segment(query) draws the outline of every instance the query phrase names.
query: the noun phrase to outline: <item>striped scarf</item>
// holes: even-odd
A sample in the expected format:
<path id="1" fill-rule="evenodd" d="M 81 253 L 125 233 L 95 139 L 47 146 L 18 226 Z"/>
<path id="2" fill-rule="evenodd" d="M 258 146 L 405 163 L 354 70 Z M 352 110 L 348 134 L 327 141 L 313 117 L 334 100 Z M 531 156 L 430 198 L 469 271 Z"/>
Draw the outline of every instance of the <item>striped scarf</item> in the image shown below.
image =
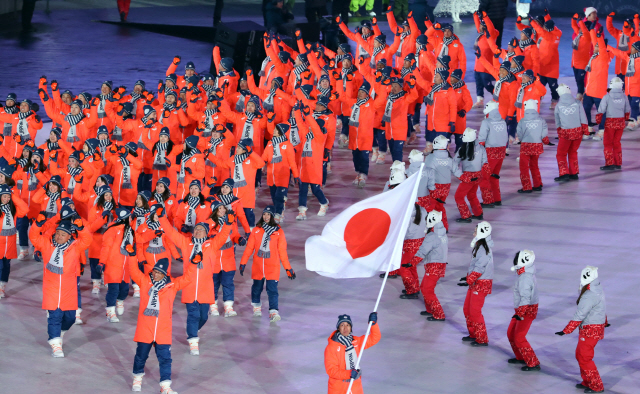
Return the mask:
<path id="1" fill-rule="evenodd" d="M 355 127 L 359 127 L 360 107 L 363 105 L 369 100 L 369 97 L 368 97 L 364 99 L 358 99 L 354 105 L 352 107 L 351 111 L 351 115 L 349 119 L 349 124 Z"/>
<path id="2" fill-rule="evenodd" d="M 217 196 L 222 203 L 226 207 L 227 207 L 237 198 L 231 193 L 227 194 L 218 194 Z"/>
<path id="3" fill-rule="evenodd" d="M 207 239 L 206 237 L 202 238 L 198 238 L 192 237 L 192 239 L 193 247 L 191 252 L 190 259 L 193 259 L 195 255 L 201 252 L 202 252 L 202 246 Z M 197 265 L 198 270 L 199 269 L 203 269 L 203 263 L 201 260 Z"/>
<path id="4" fill-rule="evenodd" d="M 593 60 L 598 57 L 599 53 L 598 51 L 598 53 L 594 53 L 589 60 L 589 61 L 586 67 L 585 66 L 585 70 L 586 72 L 590 72 L 592 71 L 591 66 Z"/>
<path id="5" fill-rule="evenodd" d="M 402 49 L 404 41 L 406 37 L 410 36 L 410 32 L 406 29 L 404 29 L 400 37 L 401 42 L 396 53 L 396 56 L 401 56 L 402 54 Z"/>
<path id="6" fill-rule="evenodd" d="M 29 117 L 32 113 L 33 112 L 30 111 L 26 112 L 19 112 L 19 119 L 22 120 L 23 120 Z"/>
<path id="7" fill-rule="evenodd" d="M 356 364 L 357 356 L 355 349 L 352 343 L 353 341 L 353 335 L 349 334 L 348 336 L 344 336 L 337 331 L 334 336 L 334 340 L 345 346 L 345 364 L 347 370 L 351 370 L 356 368 Z"/>
<path id="8" fill-rule="evenodd" d="M 526 83 L 522 83 L 522 85 L 518 92 L 517 97 L 515 104 L 516 109 L 517 108 L 523 108 L 523 103 L 524 95 L 526 88 L 527 87 L 535 82 L 535 81 L 536 80 L 532 79 Z"/>
<path id="9" fill-rule="evenodd" d="M 507 76 L 503 78 L 500 78 L 496 83 L 494 87 L 493 96 L 494 101 L 499 101 L 500 93 L 502 86 L 503 83 L 508 82 L 508 83 L 513 82 L 516 80 L 514 75 L 513 74 L 509 72 Z"/>
<path id="10" fill-rule="evenodd" d="M 49 151 L 58 150 L 59 148 L 59 146 L 57 142 L 52 142 L 48 140 L 47 141 L 47 148 Z"/>
<path id="11" fill-rule="evenodd" d="M 196 215 L 195 210 L 200 204 L 200 200 L 199 196 L 193 197 L 195 196 L 188 195 L 187 199 L 187 203 L 189 207 L 185 221 L 186 225 L 191 227 L 195 226 L 196 222 Z"/>
<path id="12" fill-rule="evenodd" d="M 280 229 L 280 227 L 276 225 L 277 226 L 271 226 L 267 223 L 263 221 L 262 228 L 264 231 L 261 244 L 257 253 L 258 257 L 270 258 L 270 239 L 272 234 Z"/>
<path id="13" fill-rule="evenodd" d="M 529 38 L 527 38 L 527 39 L 519 41 L 519 46 L 522 51 L 524 51 L 528 46 L 533 45 L 535 44 L 533 40 Z"/>
<path id="14" fill-rule="evenodd" d="M 148 228 L 152 231 L 158 230 L 160 227 L 160 223 L 157 221 L 153 221 L 152 218 L 153 215 L 148 215 L 146 220 L 145 222 Z"/>
<path id="15" fill-rule="evenodd" d="M 458 89 L 462 88 L 465 84 L 464 80 L 459 80 L 459 81 L 451 86 L 454 89 Z"/>
<path id="16" fill-rule="evenodd" d="M 302 157 L 311 157 L 313 156 L 312 143 L 313 138 L 314 140 L 314 135 L 312 131 L 309 131 L 306 135 L 305 137 L 306 139 L 301 156 Z"/>
<path id="17" fill-rule="evenodd" d="M 635 76 L 635 70 L 636 72 L 635 65 L 635 59 L 640 58 L 640 52 L 636 52 L 635 54 L 631 54 L 629 57 L 629 61 L 627 67 L 627 69 L 625 75 L 627 77 L 631 77 Z"/>
<path id="18" fill-rule="evenodd" d="M 287 137 L 283 135 L 284 136 L 274 136 L 271 141 L 272 141 L 273 149 L 273 156 L 271 162 L 272 163 L 278 163 L 282 162 L 283 158 L 281 154 L 280 147 L 280 143 L 287 141 Z"/>
<path id="19" fill-rule="evenodd" d="M 64 252 L 68 249 L 72 242 L 72 238 L 63 244 L 57 243 L 52 237 L 52 244 L 55 248 L 46 267 L 46 269 L 52 273 L 62 275 L 64 272 Z"/>
<path id="20" fill-rule="evenodd" d="M 19 106 L 18 106 L 14 104 L 13 106 L 5 106 L 4 109 L 5 113 L 10 114 L 14 114 L 19 113 Z"/>
<path id="21" fill-rule="evenodd" d="M 403 90 L 395 94 L 389 94 L 387 100 L 382 121 L 385 122 L 391 122 L 391 119 L 393 106 L 394 102 L 404 96 L 407 93 Z"/>
<path id="22" fill-rule="evenodd" d="M 148 291 L 149 299 L 147 306 L 142 314 L 146 316 L 151 316 L 158 317 L 160 312 L 159 297 L 159 293 L 170 281 L 168 274 L 160 281 L 154 281 L 152 272 L 149 275 L 152 283 L 152 287 Z"/>
<path id="23" fill-rule="evenodd" d="M 448 83 L 445 81 L 439 84 L 434 84 L 430 92 L 424 99 L 424 103 L 428 105 L 433 105 L 435 93 L 441 90 L 446 90 L 448 87 Z"/>
<path id="24" fill-rule="evenodd" d="M 408 68 L 403 67 L 401 70 L 401 74 L 402 78 L 405 78 L 408 74 L 413 72 L 416 68 L 415 64 Z"/>
<path id="25" fill-rule="evenodd" d="M 80 122 L 85 116 L 81 111 L 80 113 L 76 115 L 72 115 L 71 113 L 67 114 L 64 119 L 70 126 L 74 126 Z"/>

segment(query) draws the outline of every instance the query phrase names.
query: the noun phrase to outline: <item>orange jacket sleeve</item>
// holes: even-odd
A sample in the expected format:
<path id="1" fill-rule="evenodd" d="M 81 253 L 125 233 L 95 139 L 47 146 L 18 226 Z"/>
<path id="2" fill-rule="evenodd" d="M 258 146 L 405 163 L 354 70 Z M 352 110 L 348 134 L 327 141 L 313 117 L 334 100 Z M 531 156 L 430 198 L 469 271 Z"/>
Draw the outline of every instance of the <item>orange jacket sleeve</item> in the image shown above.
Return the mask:
<path id="1" fill-rule="evenodd" d="M 463 100 L 463 107 L 460 109 L 464 109 L 468 113 L 471 109 L 474 103 L 468 87 L 467 88 L 466 84 L 462 90 Z"/>
<path id="2" fill-rule="evenodd" d="M 378 325 L 377 323 L 371 326 L 370 334 L 364 347 L 364 349 L 366 349 L 373 346 L 378 343 L 381 337 L 381 333 Z M 362 342 L 364 340 L 364 336 L 361 337 Z"/>
<path id="3" fill-rule="evenodd" d="M 335 351 L 334 346 L 329 345 L 325 348 L 324 357 L 325 369 L 327 373 L 330 378 L 342 381 L 346 381 L 350 380 L 351 375 L 351 371 L 341 368 L 341 360 L 337 357 L 342 357 L 344 360 L 344 353 Z"/>
<path id="4" fill-rule="evenodd" d="M 291 266 L 288 258 L 287 249 L 287 244 L 284 232 L 282 228 L 278 231 L 282 234 L 278 237 L 278 251 L 280 259 L 285 270 L 287 270 L 291 269 Z"/>
<path id="5" fill-rule="evenodd" d="M 249 259 L 253 253 L 256 245 L 254 233 L 252 232 L 248 239 L 246 247 L 241 259 L 240 265 L 246 265 Z"/>
<path id="6" fill-rule="evenodd" d="M 453 93 L 453 89 L 449 89 L 447 96 L 447 99 L 449 103 L 449 122 L 455 122 L 457 117 L 457 101 L 455 96 Z"/>

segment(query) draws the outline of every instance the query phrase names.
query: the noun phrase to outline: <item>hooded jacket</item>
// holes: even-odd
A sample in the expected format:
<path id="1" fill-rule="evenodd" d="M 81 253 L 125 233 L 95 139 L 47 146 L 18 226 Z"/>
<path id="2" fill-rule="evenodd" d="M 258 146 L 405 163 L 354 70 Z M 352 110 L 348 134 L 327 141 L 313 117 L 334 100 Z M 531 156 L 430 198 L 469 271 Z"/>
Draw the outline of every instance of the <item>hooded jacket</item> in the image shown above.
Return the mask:
<path id="1" fill-rule="evenodd" d="M 581 328 L 588 325 L 598 325 L 605 324 L 606 320 L 606 309 L 605 296 L 601 285 L 599 279 L 596 279 L 588 285 L 589 289 L 583 294 L 577 307 L 577 309 L 571 321 L 581 322 L 580 325 Z"/>
<path id="2" fill-rule="evenodd" d="M 462 160 L 460 156 L 460 149 L 453 160 L 454 175 L 459 178 L 465 172 L 477 172 L 481 171 L 484 164 L 488 162 L 485 147 L 481 146 L 477 139 L 474 143 L 475 147 L 474 159 L 472 161 L 466 160 Z M 460 164 L 462 164 L 460 169 Z"/>
<path id="3" fill-rule="evenodd" d="M 490 236 L 485 239 L 489 248 L 489 254 L 485 253 L 484 247 L 480 246 L 478 249 L 475 257 L 472 256 L 471 262 L 467 272 L 468 278 L 472 273 L 481 274 L 476 280 L 492 280 L 494 275 L 494 271 L 493 256 L 492 252 L 494 244 Z M 469 285 L 473 286 L 472 284 Z"/>
<path id="4" fill-rule="evenodd" d="M 451 176 L 454 172 L 454 163 L 447 150 L 435 150 L 425 158 L 425 167 L 431 167 L 434 171 L 434 184 L 451 184 Z"/>
<path id="5" fill-rule="evenodd" d="M 404 239 L 407 240 L 412 240 L 423 239 L 424 237 L 426 226 L 426 221 L 428 213 L 424 207 L 418 206 L 421 214 L 421 219 L 418 225 L 414 223 L 416 213 L 416 209 L 414 205 L 410 219 L 410 220 Z"/>
<path id="6" fill-rule="evenodd" d="M 501 148 L 506 146 L 508 140 L 508 136 L 506 122 L 502 117 L 499 109 L 494 109 L 489 113 L 487 117 L 483 119 L 480 128 L 477 142 L 484 145 L 487 148 L 499 147 Z"/>
<path id="7" fill-rule="evenodd" d="M 554 112 L 555 121 L 559 137 L 572 140 L 577 138 L 569 138 L 567 130 L 582 128 L 588 125 L 588 123 L 583 105 L 570 94 L 564 94 L 560 96 Z M 571 133 L 576 137 L 582 138 L 581 135 L 574 135 L 578 133 Z"/>
<path id="8" fill-rule="evenodd" d="M 599 50 L 598 54 L 590 59 L 589 69 L 586 73 L 585 80 L 585 94 L 595 98 L 601 99 L 607 92 L 608 83 L 609 79 L 608 74 L 610 63 L 614 56 L 612 52 L 608 51 L 604 40 L 604 36 L 598 37 L 592 29 L 591 33 L 592 41 L 597 43 Z"/>
<path id="9" fill-rule="evenodd" d="M 548 127 L 546 121 L 539 114 L 536 110 L 530 109 L 524 112 L 524 117 L 518 122 L 517 131 L 517 136 L 522 143 L 542 143 L 544 138 L 548 136 Z"/>
<path id="10" fill-rule="evenodd" d="M 429 196 L 430 195 L 430 191 L 435 190 L 435 170 L 425 164 L 421 173 L 420 178 L 418 189 L 417 198 Z M 408 178 L 419 170 L 422 162 L 418 161 L 419 162 L 412 162 L 409 166 L 406 172 Z M 426 215 L 424 218 L 426 219 Z"/>
<path id="11" fill-rule="evenodd" d="M 603 98 L 598 108 L 597 114 L 605 114 L 607 119 L 612 118 L 626 118 L 631 110 L 628 98 L 621 89 L 611 89 Z"/>
<path id="12" fill-rule="evenodd" d="M 443 222 L 439 222 L 434 227 L 434 231 L 431 231 L 425 235 L 423 242 L 415 256 L 422 258 L 425 264 L 436 263 L 446 263 L 448 259 L 448 239 Z"/>
<path id="13" fill-rule="evenodd" d="M 530 305 L 538 305 L 539 299 L 535 271 L 535 265 L 524 267 L 524 272 L 518 274 L 516 280 L 513 292 L 514 294 L 514 307 L 517 311 L 519 307 Z"/>

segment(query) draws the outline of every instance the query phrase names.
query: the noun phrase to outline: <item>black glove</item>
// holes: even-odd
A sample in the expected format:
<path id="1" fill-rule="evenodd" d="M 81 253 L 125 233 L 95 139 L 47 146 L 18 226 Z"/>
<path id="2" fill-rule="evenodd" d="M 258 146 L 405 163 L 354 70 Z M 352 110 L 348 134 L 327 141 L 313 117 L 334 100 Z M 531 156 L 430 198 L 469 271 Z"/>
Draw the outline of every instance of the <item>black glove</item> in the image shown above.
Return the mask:
<path id="1" fill-rule="evenodd" d="M 412 264 L 408 263 L 404 264 L 402 264 L 401 267 L 407 268 L 411 268 Z"/>
<path id="2" fill-rule="evenodd" d="M 369 322 L 370 322 L 374 323 L 371 325 L 373 325 L 377 324 L 378 316 L 377 317 L 377 312 L 371 312 L 369 316 Z"/>
<path id="3" fill-rule="evenodd" d="M 459 279 L 461 280 L 458 281 L 462 282 L 466 282 L 467 278 L 466 276 Z"/>
<path id="4" fill-rule="evenodd" d="M 241 264 L 239 268 L 241 276 L 243 276 L 246 266 L 246 264 Z"/>
<path id="5" fill-rule="evenodd" d="M 516 314 L 515 314 L 511 317 L 514 318 L 517 320 L 520 321 L 524 320 L 523 318 Z"/>
<path id="6" fill-rule="evenodd" d="M 475 53 L 476 58 L 479 59 L 481 58 L 481 52 L 479 48 L 477 48 L 474 53 Z"/>
<path id="7" fill-rule="evenodd" d="M 99 263 L 96 267 L 96 271 L 98 274 L 102 274 L 104 271 L 105 265 L 103 263 Z"/>
<path id="8" fill-rule="evenodd" d="M 42 227 L 46 221 L 47 220 L 45 215 L 42 213 L 45 211 L 43 211 L 37 216 L 36 220 L 36 224 L 38 227 Z"/>
<path id="9" fill-rule="evenodd" d="M 146 263 L 146 261 L 142 260 L 144 261 L 139 261 L 138 263 L 138 267 L 140 271 L 144 273 L 144 266 Z"/>
<path id="10" fill-rule="evenodd" d="M 457 115 L 460 117 L 465 117 L 466 113 L 466 111 L 465 110 L 461 110 L 457 112 Z"/>
<path id="11" fill-rule="evenodd" d="M 560 336 L 564 336 L 566 334 L 562 331 L 558 331 L 560 332 L 556 332 L 555 334 Z"/>
<path id="12" fill-rule="evenodd" d="M 351 379 L 356 380 L 360 377 L 360 370 L 352 369 L 351 372 Z"/>
<path id="13" fill-rule="evenodd" d="M 292 280 L 296 279 L 296 275 L 293 269 L 287 269 L 286 272 L 287 272 L 287 276 Z"/>
<path id="14" fill-rule="evenodd" d="M 460 286 L 469 286 L 468 283 L 464 282 L 461 282 L 456 285 Z"/>
<path id="15" fill-rule="evenodd" d="M 240 246 L 246 246 L 247 240 L 244 236 L 238 239 L 237 244 Z"/>
<path id="16" fill-rule="evenodd" d="M 497 179 L 500 179 L 500 175 L 496 174 L 491 174 L 491 177 L 493 177 Z"/>
<path id="17" fill-rule="evenodd" d="M 455 122 L 449 122 L 450 132 L 453 133 L 455 132 L 455 128 L 456 126 Z"/>
<path id="18" fill-rule="evenodd" d="M 164 233 L 164 231 L 160 229 L 156 230 L 155 229 L 155 233 L 154 231 L 156 237 L 161 237 Z"/>
<path id="19" fill-rule="evenodd" d="M 474 182 L 478 180 L 480 178 L 476 177 L 473 177 L 469 180 L 472 182 Z"/>
<path id="20" fill-rule="evenodd" d="M 444 203 L 446 202 L 438 198 L 435 198 L 436 201 L 442 204 L 446 204 Z"/>
<path id="21" fill-rule="evenodd" d="M 189 173 L 191 176 L 192 172 L 192 169 L 188 167 L 185 167 L 185 172 Z"/>
<path id="22" fill-rule="evenodd" d="M 176 261 L 182 263 L 183 262 L 183 258 L 181 257 L 180 257 L 176 259 Z"/>
<path id="23" fill-rule="evenodd" d="M 186 226 L 188 225 L 184 224 L 181 227 L 181 232 L 185 233 L 189 233 L 193 230 L 191 230 L 191 226 Z"/>
<path id="24" fill-rule="evenodd" d="M 203 260 L 203 253 L 201 252 L 199 252 L 191 259 L 191 263 L 194 264 L 198 264 L 202 262 Z"/>

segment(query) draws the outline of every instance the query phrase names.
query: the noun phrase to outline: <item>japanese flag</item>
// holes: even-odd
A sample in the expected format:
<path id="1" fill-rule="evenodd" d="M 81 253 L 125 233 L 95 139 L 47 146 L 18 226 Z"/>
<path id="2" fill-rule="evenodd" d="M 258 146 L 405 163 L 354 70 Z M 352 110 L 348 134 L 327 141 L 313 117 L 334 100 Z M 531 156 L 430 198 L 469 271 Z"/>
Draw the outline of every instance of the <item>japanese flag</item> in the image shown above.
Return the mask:
<path id="1" fill-rule="evenodd" d="M 306 266 L 307 270 L 314 271 L 323 276 L 335 278 L 357 278 L 372 277 L 381 271 L 394 270 L 400 267 L 402 246 L 416 198 L 421 170 L 391 190 L 374 196 L 350 206 L 323 227 L 322 235 L 311 236 L 307 240 L 305 246 Z"/>

